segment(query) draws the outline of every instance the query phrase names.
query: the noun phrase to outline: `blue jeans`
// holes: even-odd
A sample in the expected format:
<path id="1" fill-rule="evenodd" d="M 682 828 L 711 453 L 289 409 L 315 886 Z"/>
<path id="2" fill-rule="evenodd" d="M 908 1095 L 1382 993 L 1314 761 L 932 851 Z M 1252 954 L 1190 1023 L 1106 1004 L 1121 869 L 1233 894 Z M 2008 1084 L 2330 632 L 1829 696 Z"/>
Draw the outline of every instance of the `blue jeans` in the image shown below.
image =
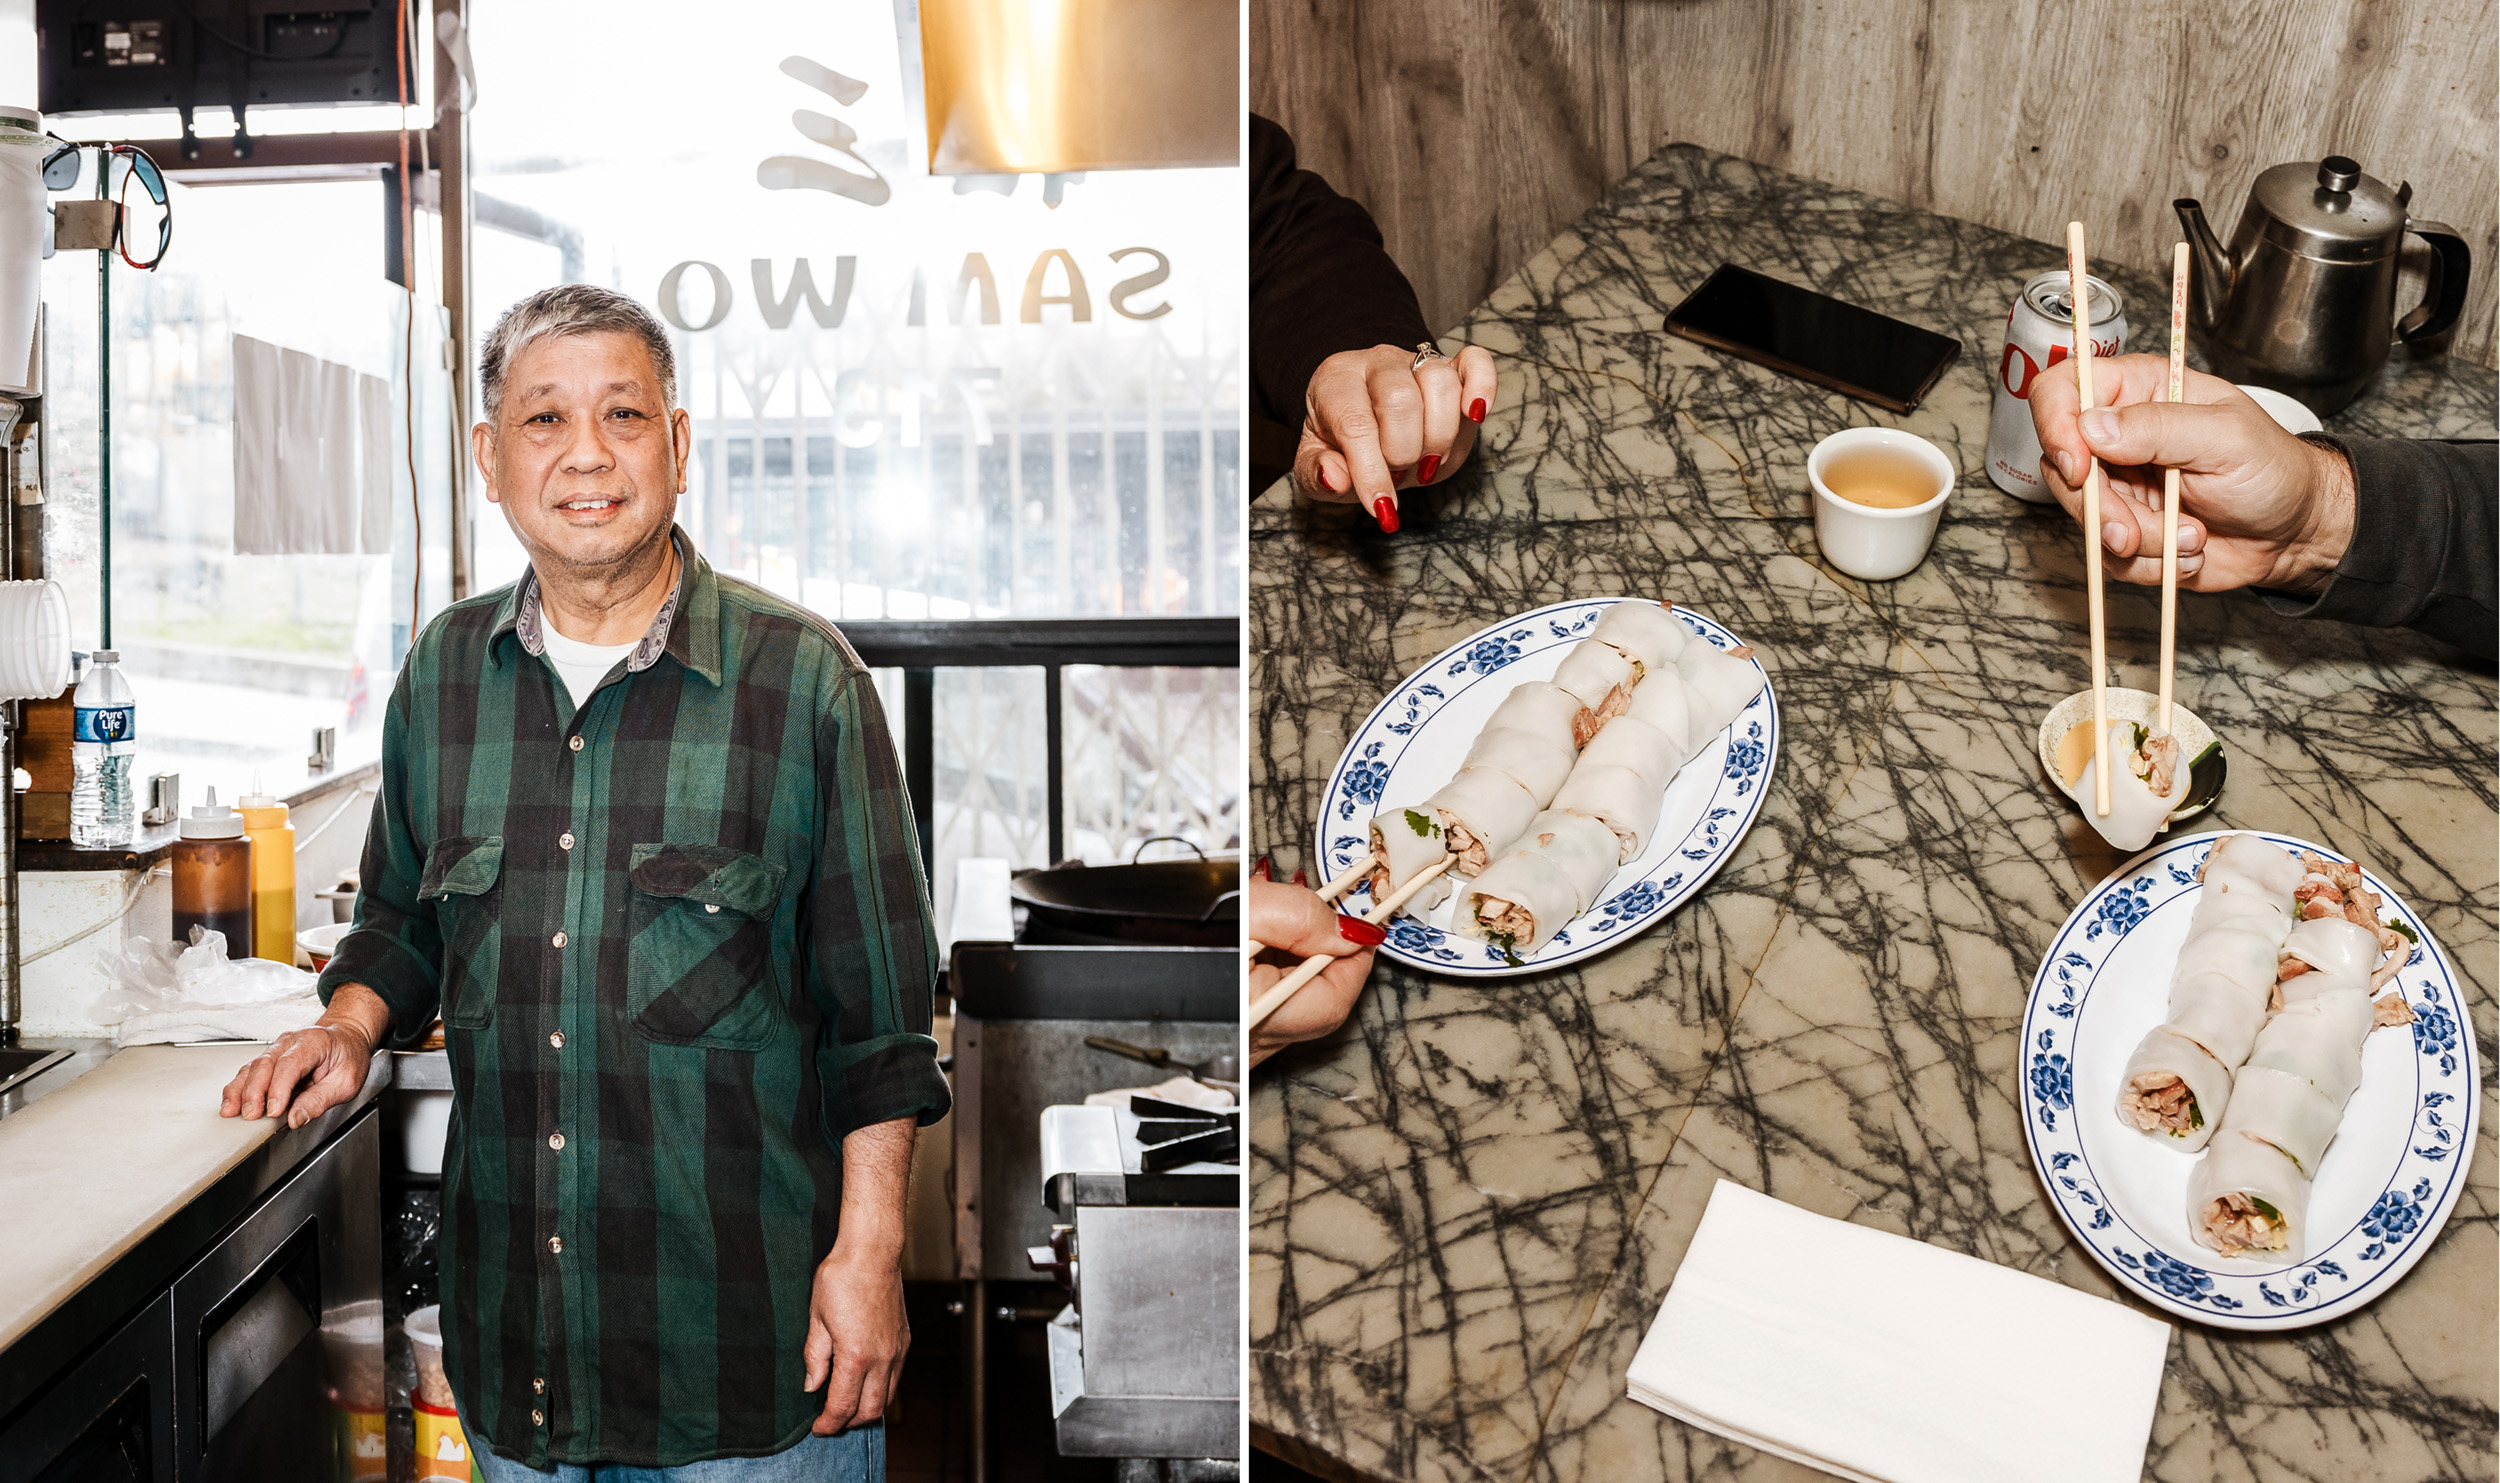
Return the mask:
<path id="1" fill-rule="evenodd" d="M 483 1445 L 475 1449 L 476 1473 L 483 1483 L 884 1483 L 885 1449 L 882 1422 L 853 1427 L 832 1437 L 811 1434 L 779 1454 L 711 1459 L 668 1468 L 646 1468 L 622 1465 L 556 1463 L 551 1470 L 541 1471 L 496 1454 Z"/>

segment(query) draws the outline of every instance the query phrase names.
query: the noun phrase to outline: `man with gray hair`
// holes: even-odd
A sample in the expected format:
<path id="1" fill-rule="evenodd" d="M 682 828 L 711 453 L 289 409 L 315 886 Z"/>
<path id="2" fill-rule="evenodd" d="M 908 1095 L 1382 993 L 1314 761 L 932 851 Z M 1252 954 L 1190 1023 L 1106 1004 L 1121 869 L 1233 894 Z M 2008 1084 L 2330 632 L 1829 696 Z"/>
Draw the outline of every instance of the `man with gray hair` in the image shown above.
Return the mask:
<path id="1" fill-rule="evenodd" d="M 871 677 L 838 633 L 815 615 L 711 570 L 673 520 L 692 442 L 665 330 L 628 296 L 578 283 L 536 293 L 507 311 L 486 344 L 475 460 L 531 563 L 517 585 L 451 606 L 413 644 L 386 715 L 382 789 L 366 846 L 356 920 L 321 979 L 326 1014 L 251 1061 L 225 1091 L 223 1113 L 306 1121 L 355 1094 L 375 1045 L 411 1046 L 441 1013 L 454 1085 L 440 1250 L 446 1370 L 484 1479 L 582 1482 L 627 1469 L 698 1472 L 704 1480 L 882 1479 L 884 1416 L 909 1342 L 898 1267 L 912 1136 L 949 1107 L 930 1030 L 936 946 L 910 809 Z"/>

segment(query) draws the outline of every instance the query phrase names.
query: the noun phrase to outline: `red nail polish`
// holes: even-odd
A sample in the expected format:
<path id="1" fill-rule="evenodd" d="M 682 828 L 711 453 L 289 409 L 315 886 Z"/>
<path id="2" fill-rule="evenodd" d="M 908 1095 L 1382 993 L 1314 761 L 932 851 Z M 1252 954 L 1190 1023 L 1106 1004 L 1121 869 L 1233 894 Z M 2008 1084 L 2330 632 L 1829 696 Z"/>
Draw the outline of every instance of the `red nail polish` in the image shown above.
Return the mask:
<path id="1" fill-rule="evenodd" d="M 1337 920 L 1338 934 L 1342 939 L 1364 946 L 1376 946 L 1385 942 L 1387 934 L 1385 928 L 1356 917 L 1340 914 Z"/>
<path id="2" fill-rule="evenodd" d="M 1468 411 L 1468 415 L 1471 421 L 1479 424 L 1483 421 L 1487 408 L 1486 400 L 1478 397 L 1471 405 Z"/>
<path id="3" fill-rule="evenodd" d="M 1417 484 L 1427 484 L 1432 481 L 1442 462 L 1442 455 L 1426 455 L 1422 460 L 1417 473 Z"/>
<path id="4" fill-rule="evenodd" d="M 1383 533 L 1395 533 L 1399 528 L 1397 508 L 1393 499 L 1387 496 L 1381 496 L 1374 501 L 1374 514 Z"/>
<path id="5" fill-rule="evenodd" d="M 1272 858 L 1263 853 L 1252 866 L 1251 878 L 1260 881 L 1271 881 L 1273 877 Z"/>
<path id="6" fill-rule="evenodd" d="M 1307 869 L 1297 867 L 1291 878 L 1291 884 L 1298 887 L 1308 887 Z"/>

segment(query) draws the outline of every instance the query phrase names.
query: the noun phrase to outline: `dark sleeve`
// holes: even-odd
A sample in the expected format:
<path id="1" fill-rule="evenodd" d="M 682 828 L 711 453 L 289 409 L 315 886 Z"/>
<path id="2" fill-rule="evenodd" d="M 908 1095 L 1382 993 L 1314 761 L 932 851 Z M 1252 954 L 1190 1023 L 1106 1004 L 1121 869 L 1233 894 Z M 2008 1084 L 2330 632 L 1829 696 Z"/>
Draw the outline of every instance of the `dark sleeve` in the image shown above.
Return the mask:
<path id="1" fill-rule="evenodd" d="M 898 758 L 874 685 L 865 671 L 851 670 L 821 713 L 817 727 L 818 861 L 808 903 L 807 986 L 827 1026 L 816 1055 L 830 1132 L 837 1147 L 849 1132 L 902 1116 L 928 1126 L 945 1116 L 951 1101 L 931 1032 L 937 957 L 932 908 L 921 867 L 915 822 Z"/>
<path id="2" fill-rule="evenodd" d="M 1271 120 L 1250 116 L 1250 352 L 1254 411 L 1289 428 L 1303 420 L 1305 389 L 1319 364 L 1333 354 L 1383 344 L 1411 346 L 1434 337 L 1426 326 L 1411 285 L 1383 247 L 1380 232 L 1363 206 L 1337 193 L 1317 175 L 1297 168 L 1291 136 Z"/>
<path id="3" fill-rule="evenodd" d="M 435 909 L 420 891 L 425 856 L 417 841 L 410 814 L 407 756 L 412 688 L 408 672 L 417 665 L 414 655 L 403 670 L 385 714 L 380 783 L 363 854 L 353 927 L 340 940 L 316 987 L 325 1007 L 343 984 L 362 983 L 380 997 L 391 1012 L 386 1044 L 397 1050 L 417 1045 L 439 1011 L 443 942 Z"/>
<path id="4" fill-rule="evenodd" d="M 2339 449 L 2351 465 L 2356 495 L 2354 535 L 2336 571 L 2312 602 L 2268 593 L 2265 600 L 2280 613 L 2370 626 L 2414 628 L 2488 659 L 2500 648 L 2500 603 L 2494 589 L 2500 578 L 2500 526 L 2495 526 L 2495 502 L 2500 499 L 2500 443 L 2333 437 L 2312 434 L 2312 439 Z"/>

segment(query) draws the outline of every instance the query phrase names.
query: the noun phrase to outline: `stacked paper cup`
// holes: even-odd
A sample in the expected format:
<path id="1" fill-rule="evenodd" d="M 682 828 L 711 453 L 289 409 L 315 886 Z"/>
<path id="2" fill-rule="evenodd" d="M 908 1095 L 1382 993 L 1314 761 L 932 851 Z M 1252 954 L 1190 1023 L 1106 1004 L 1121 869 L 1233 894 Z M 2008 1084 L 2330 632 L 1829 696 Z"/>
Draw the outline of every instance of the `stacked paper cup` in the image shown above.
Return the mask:
<path id="1" fill-rule="evenodd" d="M 58 583 L 47 580 L 0 582 L 0 700 L 46 699 L 59 695 L 69 683 L 72 671 L 67 601 Z"/>

